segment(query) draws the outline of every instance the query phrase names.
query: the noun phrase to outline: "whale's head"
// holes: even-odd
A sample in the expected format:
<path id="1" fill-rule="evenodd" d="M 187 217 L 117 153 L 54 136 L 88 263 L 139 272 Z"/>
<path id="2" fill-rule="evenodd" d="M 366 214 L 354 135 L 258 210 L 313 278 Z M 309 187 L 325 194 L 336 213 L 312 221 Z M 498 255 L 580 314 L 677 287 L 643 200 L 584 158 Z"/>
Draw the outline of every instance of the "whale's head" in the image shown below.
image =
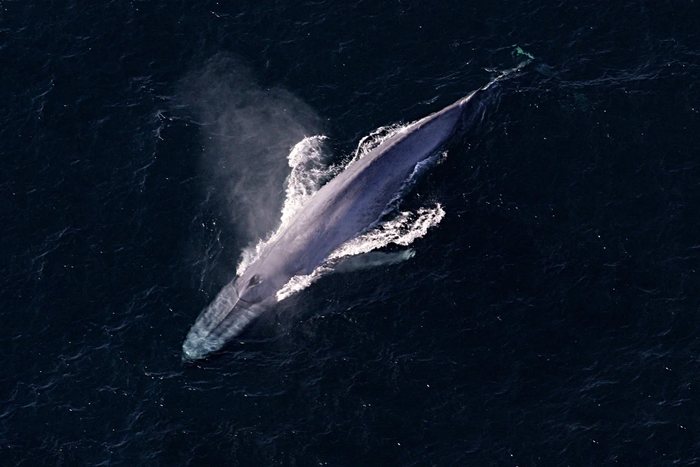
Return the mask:
<path id="1" fill-rule="evenodd" d="M 216 298 L 200 315 L 190 331 L 183 346 L 183 360 L 195 360 L 203 358 L 209 354 L 223 347 L 227 341 L 239 334 L 253 320 L 264 311 L 277 302 L 276 294 L 291 276 L 287 268 L 274 261 L 259 260 L 249 266 L 243 274 L 223 288 Z"/>

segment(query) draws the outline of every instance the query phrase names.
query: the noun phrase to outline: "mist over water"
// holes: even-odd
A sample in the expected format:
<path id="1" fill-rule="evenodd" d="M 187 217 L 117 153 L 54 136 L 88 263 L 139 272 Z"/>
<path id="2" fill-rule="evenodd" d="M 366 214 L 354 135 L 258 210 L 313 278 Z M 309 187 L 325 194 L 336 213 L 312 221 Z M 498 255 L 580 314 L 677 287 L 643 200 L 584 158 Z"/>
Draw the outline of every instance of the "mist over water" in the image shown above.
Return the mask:
<path id="1" fill-rule="evenodd" d="M 179 100 L 194 112 L 195 120 L 200 129 L 203 149 L 200 165 L 204 177 L 203 186 L 212 197 L 226 208 L 227 218 L 221 219 L 231 228 L 251 241 L 266 237 L 279 223 L 280 209 L 285 199 L 282 187 L 288 174 L 287 157 L 291 148 L 308 135 L 312 135 L 320 131 L 320 121 L 309 106 L 282 87 L 264 88 L 255 80 L 250 70 L 238 59 L 220 53 L 208 61 L 203 69 L 191 73 L 180 82 Z"/>

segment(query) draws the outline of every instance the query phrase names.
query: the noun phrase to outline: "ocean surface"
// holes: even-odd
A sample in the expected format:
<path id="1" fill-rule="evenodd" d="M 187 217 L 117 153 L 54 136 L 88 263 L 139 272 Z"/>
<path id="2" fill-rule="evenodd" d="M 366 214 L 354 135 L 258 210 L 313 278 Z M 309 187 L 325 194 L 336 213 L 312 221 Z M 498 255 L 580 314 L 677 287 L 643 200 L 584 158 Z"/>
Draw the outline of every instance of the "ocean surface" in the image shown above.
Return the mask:
<path id="1" fill-rule="evenodd" d="M 689 0 L 512 2 L 495 0 L 444 1 L 62 1 L 0 1 L 0 466 L 689 466 L 700 462 L 700 4 Z M 354 246 L 375 255 L 301 285 L 221 351 L 202 361 L 182 363 L 182 342 L 200 312 L 279 225 L 283 212 L 388 132 L 438 110 L 522 64 L 505 79 L 481 122 L 458 136 L 402 201 L 389 223 Z"/>

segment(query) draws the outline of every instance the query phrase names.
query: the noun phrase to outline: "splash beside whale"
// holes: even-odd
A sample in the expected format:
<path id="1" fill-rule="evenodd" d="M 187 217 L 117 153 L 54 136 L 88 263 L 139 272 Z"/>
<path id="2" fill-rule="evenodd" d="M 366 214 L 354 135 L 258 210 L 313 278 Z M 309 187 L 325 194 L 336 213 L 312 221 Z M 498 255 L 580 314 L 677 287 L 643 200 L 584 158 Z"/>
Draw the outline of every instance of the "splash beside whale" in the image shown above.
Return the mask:
<path id="1" fill-rule="evenodd" d="M 231 339 L 240 333 L 254 319 L 277 302 L 277 292 L 295 276 L 311 274 L 338 247 L 375 225 L 393 202 L 399 198 L 406 183 L 421 165 L 443 147 L 458 130 L 483 117 L 488 97 L 495 93 L 495 80 L 451 105 L 403 128 L 385 140 L 362 158 L 353 162 L 332 180 L 319 189 L 264 247 L 257 258 L 238 277 L 223 288 L 215 299 L 200 315 L 190 330 L 183 345 L 183 358 L 193 360 L 202 358 L 221 348 Z"/>

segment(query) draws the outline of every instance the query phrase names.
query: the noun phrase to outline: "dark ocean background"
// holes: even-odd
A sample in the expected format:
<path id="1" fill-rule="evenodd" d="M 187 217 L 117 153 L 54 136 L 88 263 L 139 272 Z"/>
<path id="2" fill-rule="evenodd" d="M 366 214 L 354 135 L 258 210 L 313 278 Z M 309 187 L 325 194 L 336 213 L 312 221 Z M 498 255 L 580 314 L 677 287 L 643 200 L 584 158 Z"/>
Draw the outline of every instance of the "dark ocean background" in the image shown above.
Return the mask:
<path id="1" fill-rule="evenodd" d="M 690 1 L 414 1 L 68 1 L 42 2 L 1 0 L 0 9 L 0 465 L 15 466 L 453 466 L 687 466 L 700 464 L 700 299 L 700 137 L 700 4 Z M 412 121 L 444 107 L 528 58 L 535 59 L 503 82 L 482 123 L 457 137 L 446 160 L 431 170 L 405 199 L 402 210 L 440 204 L 447 214 L 440 224 L 410 246 L 417 254 L 403 263 L 327 276 L 283 302 L 222 351 L 202 362 L 182 364 L 180 346 L 198 314 L 235 273 L 242 250 L 278 223 L 289 149 L 306 135 L 327 135 L 331 163 L 348 160 L 360 139 L 381 126 Z"/>

